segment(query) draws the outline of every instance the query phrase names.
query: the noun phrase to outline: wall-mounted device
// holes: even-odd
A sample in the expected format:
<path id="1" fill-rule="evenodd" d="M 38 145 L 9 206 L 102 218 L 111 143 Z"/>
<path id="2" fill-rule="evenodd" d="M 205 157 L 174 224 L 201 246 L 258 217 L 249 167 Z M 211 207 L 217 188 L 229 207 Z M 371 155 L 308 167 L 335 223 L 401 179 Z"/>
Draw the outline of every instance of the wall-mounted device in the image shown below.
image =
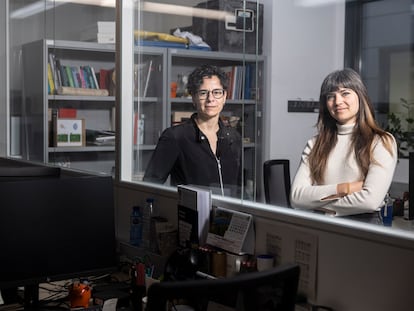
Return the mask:
<path id="1" fill-rule="evenodd" d="M 206 18 L 197 16 L 193 16 L 192 31 L 195 35 L 202 37 L 205 42 L 210 46 L 213 51 L 229 52 L 253 54 L 262 54 L 263 28 L 263 13 L 264 9 L 263 4 L 258 4 L 252 1 L 228 0 L 210 0 L 197 4 L 195 7 L 199 9 L 211 10 L 211 12 L 217 11 L 226 13 L 224 19 Z"/>
<path id="2" fill-rule="evenodd" d="M 233 15 L 226 16 L 225 26 L 226 30 L 240 31 L 249 32 L 253 32 L 254 30 L 254 11 L 249 9 L 244 9 L 238 8 L 240 9 L 235 9 L 235 13 L 233 17 Z"/>

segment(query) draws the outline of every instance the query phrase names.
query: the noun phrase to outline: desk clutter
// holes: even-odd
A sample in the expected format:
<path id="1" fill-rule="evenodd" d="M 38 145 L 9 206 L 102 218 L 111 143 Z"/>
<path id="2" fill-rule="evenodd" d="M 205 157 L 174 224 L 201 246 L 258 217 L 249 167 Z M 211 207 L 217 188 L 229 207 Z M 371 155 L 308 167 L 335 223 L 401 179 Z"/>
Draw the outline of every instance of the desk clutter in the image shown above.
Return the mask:
<path id="1" fill-rule="evenodd" d="M 159 278 L 151 277 L 154 273 L 154 265 L 150 261 L 150 257 L 136 258 L 134 262 L 131 266 L 131 304 L 134 311 L 145 310 L 148 291 L 154 283 L 182 284 L 187 282 L 198 281 L 224 280 L 258 271 L 270 271 L 273 267 L 274 260 L 272 255 L 260 256 L 244 254 L 239 255 L 230 253 L 209 245 L 200 246 L 194 245 L 192 247 L 186 248 L 179 248 L 169 256 L 166 262 L 162 273 Z M 173 303 L 165 310 L 180 310 L 178 306 L 186 302 L 173 300 L 168 303 Z M 219 310 L 228 310 L 226 309 L 216 309 Z"/>
<path id="2" fill-rule="evenodd" d="M 209 279 L 222 278 L 231 277 L 241 273 L 257 271 L 256 262 L 256 258 L 252 255 L 242 254 L 244 255 L 238 255 L 226 252 L 207 245 L 194 248 L 187 248 L 179 249 L 169 257 L 166 264 L 164 274 L 164 281 L 172 281 L 196 279 L 204 278 Z"/>
<path id="3" fill-rule="evenodd" d="M 4 304 L 0 304 L 0 310 L 14 311 L 30 309 L 31 310 L 60 310 L 83 311 L 113 311 L 130 308 L 130 282 L 129 278 L 119 279 L 119 271 L 112 274 L 107 274 L 77 279 L 71 279 L 59 281 L 52 281 L 39 284 L 38 289 L 38 301 L 27 301 L 25 294 L 26 288 L 22 287 L 6 289 L 2 289 L 1 292 L 5 297 Z"/>
<path id="4" fill-rule="evenodd" d="M 189 185 L 178 185 L 177 219 L 177 229 L 171 229 L 168 235 L 161 236 L 159 230 L 159 224 L 168 224 L 167 220 L 162 220 L 157 211 L 158 203 L 150 198 L 143 204 L 138 204 L 132 208 L 130 236 L 130 245 L 126 248 L 137 254 L 131 265 L 131 303 L 134 310 L 145 310 L 148 291 L 154 283 L 173 284 L 191 281 L 201 281 L 224 280 L 250 273 L 260 271 L 269 271 L 274 267 L 275 261 L 274 254 L 255 254 L 255 236 L 253 216 L 250 214 L 212 205 L 211 190 L 206 188 Z M 154 265 L 154 259 L 160 256 L 167 258 L 163 266 Z M 167 310 L 179 310 L 180 302 L 175 301 L 173 308 Z M 162 250 L 161 245 L 165 245 L 166 237 L 168 241 L 168 251 Z"/>
<path id="5" fill-rule="evenodd" d="M 211 190 L 193 186 L 188 186 L 178 185 L 178 239 L 180 247 L 188 247 L 194 244 L 201 245 L 207 244 L 235 254 L 253 254 L 254 250 L 254 236 L 253 219 L 252 215 L 220 207 L 212 206 L 211 197 Z"/>

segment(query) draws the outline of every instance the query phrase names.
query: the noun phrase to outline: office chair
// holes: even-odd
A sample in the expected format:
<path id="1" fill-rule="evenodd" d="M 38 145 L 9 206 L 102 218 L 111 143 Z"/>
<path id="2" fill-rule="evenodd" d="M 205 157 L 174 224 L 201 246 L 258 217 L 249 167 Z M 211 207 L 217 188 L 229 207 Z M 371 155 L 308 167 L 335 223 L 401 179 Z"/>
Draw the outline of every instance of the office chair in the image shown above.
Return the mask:
<path id="1" fill-rule="evenodd" d="M 289 160 L 285 159 L 272 159 L 264 162 L 263 167 L 264 188 L 265 198 L 265 203 L 275 205 L 286 207 L 291 207 L 290 202 L 290 190 L 291 184 L 290 175 Z"/>
<path id="2" fill-rule="evenodd" d="M 296 264 L 288 264 L 265 271 L 245 273 L 229 278 L 207 279 L 197 279 L 174 281 L 166 281 L 152 284 L 148 290 L 146 311 L 153 311 L 166 310 L 166 304 L 176 302 L 182 299 L 186 302 L 175 304 L 183 304 L 191 306 L 196 311 L 205 311 L 210 304 L 217 304 L 233 308 L 238 311 L 246 311 L 250 310 L 265 311 L 281 310 L 285 311 L 294 310 L 298 286 L 300 267 Z"/>

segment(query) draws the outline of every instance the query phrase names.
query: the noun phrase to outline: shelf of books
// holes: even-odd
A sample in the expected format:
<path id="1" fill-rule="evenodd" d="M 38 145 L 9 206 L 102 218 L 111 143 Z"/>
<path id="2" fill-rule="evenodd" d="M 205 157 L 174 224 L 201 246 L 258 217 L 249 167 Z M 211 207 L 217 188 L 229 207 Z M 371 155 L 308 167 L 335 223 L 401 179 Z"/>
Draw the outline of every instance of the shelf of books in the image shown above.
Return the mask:
<path id="1" fill-rule="evenodd" d="M 23 45 L 22 50 L 23 59 L 24 103 L 23 116 L 27 121 L 25 125 L 31 129 L 25 134 L 24 141 L 25 150 L 21 156 L 30 160 L 56 164 L 77 169 L 85 169 L 108 174 L 112 173 L 115 160 L 115 44 L 100 44 L 88 42 L 49 40 L 40 40 Z"/>
<path id="2" fill-rule="evenodd" d="M 87 169 L 101 173 L 113 174 L 115 160 L 115 138 L 116 134 L 115 115 L 115 44 L 56 40 L 40 40 L 23 45 L 23 70 L 25 102 L 24 117 L 30 130 L 24 138 L 25 149 L 22 156 L 30 160 L 56 164 L 77 169 Z M 134 142 L 136 153 L 142 154 L 141 159 L 148 159 L 154 148 L 162 129 L 166 127 L 165 109 L 163 104 L 165 75 L 163 71 L 166 66 L 166 49 L 146 47 L 135 51 L 134 85 L 135 107 L 132 113 L 134 125 Z"/>
<path id="3" fill-rule="evenodd" d="M 115 44 L 51 40 L 40 40 L 22 45 L 23 67 L 24 108 L 22 113 L 29 131 L 24 130 L 22 158 L 48 163 L 56 163 L 75 168 L 84 167 L 103 173 L 113 173 L 115 158 L 115 54 Z M 137 46 L 135 51 L 134 70 L 134 106 L 131 116 L 133 127 L 134 176 L 142 176 L 163 129 L 189 118 L 194 109 L 191 100 L 186 91 L 186 78 L 194 68 L 204 63 L 217 65 L 227 72 L 230 82 L 229 95 L 222 115 L 225 122 L 238 129 L 243 138 L 246 179 L 253 179 L 261 164 L 259 133 L 261 128 L 262 94 L 264 58 L 260 56 L 232 53 L 190 50 L 160 47 Z M 174 93 L 170 90 L 173 85 L 177 86 Z"/>

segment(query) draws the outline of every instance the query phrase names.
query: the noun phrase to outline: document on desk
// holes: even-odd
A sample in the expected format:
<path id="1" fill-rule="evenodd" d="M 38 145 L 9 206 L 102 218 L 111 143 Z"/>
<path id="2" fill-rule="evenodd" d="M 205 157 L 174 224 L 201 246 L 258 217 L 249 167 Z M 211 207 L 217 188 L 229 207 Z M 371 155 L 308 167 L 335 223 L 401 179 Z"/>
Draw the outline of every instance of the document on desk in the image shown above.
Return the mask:
<path id="1" fill-rule="evenodd" d="M 113 298 L 105 300 L 104 305 L 103 303 L 102 311 L 116 311 L 116 309 L 118 298 Z"/>

